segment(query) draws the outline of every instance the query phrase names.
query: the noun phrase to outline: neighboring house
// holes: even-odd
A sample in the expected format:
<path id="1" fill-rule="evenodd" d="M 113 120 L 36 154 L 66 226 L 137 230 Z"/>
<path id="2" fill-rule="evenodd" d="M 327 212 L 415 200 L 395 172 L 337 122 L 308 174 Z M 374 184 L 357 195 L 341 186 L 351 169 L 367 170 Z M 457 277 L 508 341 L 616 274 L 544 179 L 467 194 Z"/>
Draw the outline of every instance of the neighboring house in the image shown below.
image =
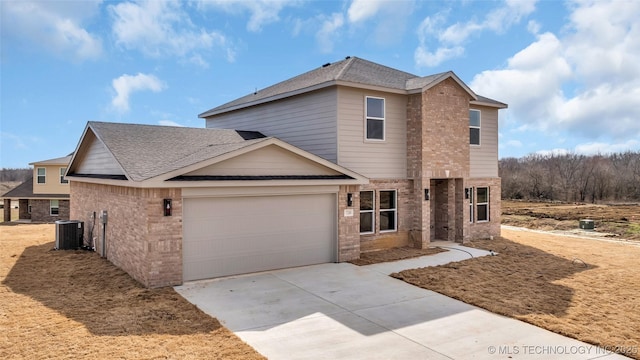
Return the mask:
<path id="1" fill-rule="evenodd" d="M 151 287 L 180 284 L 185 281 L 326 262 L 345 261 L 358 258 L 362 251 L 409 245 L 422 248 L 434 240 L 465 241 L 472 238 L 486 238 L 500 234 L 500 180 L 498 176 L 498 111 L 507 105 L 475 94 L 452 72 L 420 77 L 357 58 L 350 58 L 324 66 L 202 113 L 208 129 L 88 122 L 66 175 L 71 181 L 71 218 L 91 222 L 107 210 L 106 225 L 95 230 L 95 242 L 99 252 L 145 285 Z"/>
<path id="2" fill-rule="evenodd" d="M 2 195 L 4 202 L 4 221 L 11 221 L 10 203 L 17 200 L 19 207 L 19 220 L 29 220 L 33 222 L 53 222 L 57 220 L 68 220 L 70 208 L 69 204 L 70 192 L 69 182 L 64 176 L 71 158 L 71 154 L 69 156 L 35 162 L 28 164 L 33 166 L 33 176 L 15 188 Z"/>

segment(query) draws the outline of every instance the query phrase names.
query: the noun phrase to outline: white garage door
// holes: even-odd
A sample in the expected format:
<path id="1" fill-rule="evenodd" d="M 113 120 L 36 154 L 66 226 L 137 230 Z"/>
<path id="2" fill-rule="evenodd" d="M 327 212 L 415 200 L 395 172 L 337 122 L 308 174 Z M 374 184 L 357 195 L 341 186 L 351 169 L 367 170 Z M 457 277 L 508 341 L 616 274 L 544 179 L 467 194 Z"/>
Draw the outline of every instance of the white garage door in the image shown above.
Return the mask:
<path id="1" fill-rule="evenodd" d="M 183 203 L 183 277 L 185 281 L 329 262 L 335 261 L 336 245 L 336 194 L 314 194 L 307 195 L 233 197 L 223 198 L 186 198 Z"/>

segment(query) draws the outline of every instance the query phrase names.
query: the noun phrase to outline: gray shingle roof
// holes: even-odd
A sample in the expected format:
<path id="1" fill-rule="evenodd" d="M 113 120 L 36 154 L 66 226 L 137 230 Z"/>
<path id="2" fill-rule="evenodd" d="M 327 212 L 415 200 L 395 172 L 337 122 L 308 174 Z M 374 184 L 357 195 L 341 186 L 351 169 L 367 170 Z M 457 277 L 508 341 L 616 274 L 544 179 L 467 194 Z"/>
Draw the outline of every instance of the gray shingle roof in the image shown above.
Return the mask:
<path id="1" fill-rule="evenodd" d="M 142 181 L 186 167 L 265 140 L 270 138 L 262 138 L 246 140 L 235 130 L 177 127 L 119 123 L 89 122 L 88 127 L 100 139 L 113 155 L 124 171 L 128 178 L 134 181 Z"/>
<path id="2" fill-rule="evenodd" d="M 3 198 L 14 198 L 12 199 L 21 198 L 50 198 L 54 199 L 69 198 L 69 194 L 33 194 L 33 176 L 25 181 L 1 196 Z"/>
<path id="3" fill-rule="evenodd" d="M 71 161 L 72 155 L 68 155 L 68 156 L 51 159 L 33 162 L 29 164 L 31 165 L 36 164 L 48 165 L 47 164 L 51 165 L 62 164 L 67 164 Z"/>
<path id="4" fill-rule="evenodd" d="M 202 118 L 271 100 L 311 90 L 317 87 L 342 82 L 372 86 L 377 86 L 385 88 L 406 91 L 421 89 L 432 83 L 436 83 L 448 76 L 453 76 L 457 79 L 454 73 L 450 71 L 422 77 L 362 59 L 355 57 L 348 57 L 343 60 L 323 66 L 268 87 L 219 106 L 198 115 Z M 467 86 L 460 81 L 462 86 Z M 470 89 L 466 88 L 472 93 Z"/>

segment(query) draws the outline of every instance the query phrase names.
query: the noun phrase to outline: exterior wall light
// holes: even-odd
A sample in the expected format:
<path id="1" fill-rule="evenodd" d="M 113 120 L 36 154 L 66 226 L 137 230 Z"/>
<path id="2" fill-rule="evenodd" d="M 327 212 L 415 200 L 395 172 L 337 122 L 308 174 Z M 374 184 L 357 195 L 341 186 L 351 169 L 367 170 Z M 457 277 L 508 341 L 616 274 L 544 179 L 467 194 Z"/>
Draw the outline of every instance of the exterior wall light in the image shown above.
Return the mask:
<path id="1" fill-rule="evenodd" d="M 172 200 L 170 199 L 165 199 L 164 198 L 163 203 L 164 216 L 172 216 Z"/>

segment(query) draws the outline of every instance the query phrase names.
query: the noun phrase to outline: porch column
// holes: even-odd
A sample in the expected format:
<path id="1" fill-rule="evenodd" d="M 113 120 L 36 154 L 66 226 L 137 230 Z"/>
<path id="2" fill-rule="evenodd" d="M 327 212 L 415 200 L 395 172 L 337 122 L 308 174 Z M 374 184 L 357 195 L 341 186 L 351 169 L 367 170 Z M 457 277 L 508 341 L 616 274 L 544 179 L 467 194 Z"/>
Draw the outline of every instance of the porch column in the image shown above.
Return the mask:
<path id="1" fill-rule="evenodd" d="M 11 199 L 9 199 L 5 198 L 3 204 L 4 220 L 2 221 L 6 222 L 10 222 L 11 220 Z"/>

